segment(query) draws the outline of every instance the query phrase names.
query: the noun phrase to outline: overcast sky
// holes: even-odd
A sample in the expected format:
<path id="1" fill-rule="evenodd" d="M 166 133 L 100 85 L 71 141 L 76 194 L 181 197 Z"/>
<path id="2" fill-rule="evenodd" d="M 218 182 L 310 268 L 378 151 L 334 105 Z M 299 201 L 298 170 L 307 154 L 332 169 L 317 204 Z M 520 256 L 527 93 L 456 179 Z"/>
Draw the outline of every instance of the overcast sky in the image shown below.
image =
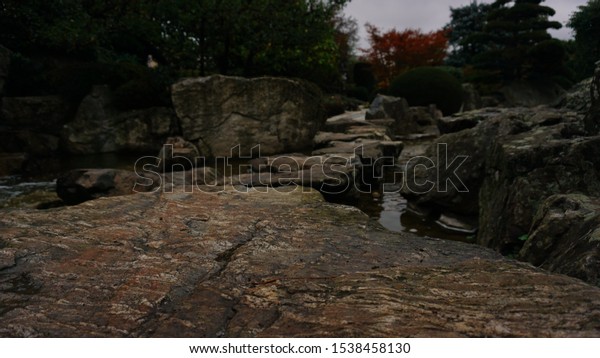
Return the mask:
<path id="1" fill-rule="evenodd" d="M 472 0 L 352 0 L 344 12 L 358 21 L 361 38 L 359 47 L 368 47 L 364 25 L 368 22 L 384 30 L 394 28 L 401 30 L 408 28 L 419 28 L 426 32 L 439 29 L 449 22 L 450 16 L 450 7 L 457 7 L 468 4 Z M 571 38 L 571 30 L 565 26 L 571 14 L 580 5 L 584 5 L 588 0 L 546 0 L 544 4 L 556 10 L 556 14 L 552 19 L 563 23 L 563 28 L 558 31 L 552 31 L 553 36 L 563 39 Z M 482 0 L 478 2 L 490 3 L 494 0 Z"/>

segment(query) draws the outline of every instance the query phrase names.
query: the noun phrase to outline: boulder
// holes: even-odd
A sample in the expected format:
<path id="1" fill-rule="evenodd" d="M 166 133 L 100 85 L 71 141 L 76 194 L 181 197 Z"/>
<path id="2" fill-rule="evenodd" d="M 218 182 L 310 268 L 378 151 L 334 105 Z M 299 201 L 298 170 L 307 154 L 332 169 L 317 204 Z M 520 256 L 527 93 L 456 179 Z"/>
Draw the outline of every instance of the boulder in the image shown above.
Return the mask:
<path id="1" fill-rule="evenodd" d="M 414 119 L 410 108 L 407 101 L 402 98 L 378 95 L 373 101 L 365 116 L 366 120 L 394 119 L 394 124 L 391 128 L 393 134 L 406 134 L 419 132 L 419 124 Z"/>
<path id="2" fill-rule="evenodd" d="M 300 154 L 293 154 L 258 158 L 251 161 L 252 172 L 248 173 L 238 170 L 240 174 L 226 178 L 221 182 L 225 185 L 238 185 L 255 188 L 262 187 L 276 188 L 290 185 L 316 189 L 325 194 L 338 195 L 352 195 L 356 194 L 357 187 L 360 183 L 363 166 L 359 159 L 352 153 L 337 153 L 335 154 L 328 154 L 308 156 Z"/>
<path id="3" fill-rule="evenodd" d="M 127 195 L 135 193 L 134 189 L 139 177 L 133 172 L 124 170 L 110 169 L 79 169 L 72 170 L 60 176 L 57 180 L 57 194 L 67 205 L 75 205 L 90 200 L 96 199 L 101 197 Z"/>
<path id="4" fill-rule="evenodd" d="M 323 132 L 318 132 L 314 139 L 314 146 L 318 149 L 329 146 L 333 142 L 352 142 L 362 138 L 376 140 L 390 140 L 390 138 L 384 133 L 376 131 L 371 132 L 366 134 L 362 133 L 345 133 Z"/>
<path id="5" fill-rule="evenodd" d="M 437 119 L 437 125 L 441 133 L 444 134 L 459 132 L 463 130 L 476 127 L 479 123 L 506 111 L 506 109 L 504 109 L 493 107 L 481 109 L 467 112 L 463 112 Z"/>
<path id="6" fill-rule="evenodd" d="M 372 102 L 368 111 L 366 112 L 365 117 L 367 120 L 372 119 L 384 119 L 391 118 L 399 121 L 408 115 L 409 107 L 408 103 L 405 99 L 401 98 L 382 95 L 378 95 Z"/>
<path id="7" fill-rule="evenodd" d="M 525 243 L 519 254 L 519 259 L 526 261 L 550 271 L 576 277 L 600 287 L 600 199 L 577 194 L 557 195 L 549 197 L 539 208 L 534 218 L 532 226 L 528 235 L 524 237 Z"/>
<path id="8" fill-rule="evenodd" d="M 74 120 L 64 126 L 63 135 L 66 148 L 72 154 L 89 154 L 125 151 L 146 153 L 155 151 L 162 146 L 168 137 L 176 133 L 178 124 L 177 119 L 172 109 L 166 108 L 154 108 L 122 112 L 113 107 L 112 94 L 108 86 L 95 86 L 90 94 L 81 103 Z"/>
<path id="9" fill-rule="evenodd" d="M 565 93 L 565 89 L 554 83 L 546 81 L 532 81 L 518 80 L 504 86 L 500 91 L 504 98 L 503 105 L 509 107 L 536 107 L 542 105 L 547 105 L 552 106 L 558 104 Z"/>
<path id="10" fill-rule="evenodd" d="M 2 98 L 0 120 L 0 124 L 15 129 L 24 129 L 49 134 L 59 134 L 64 124 L 67 122 L 70 111 L 69 105 L 59 96 L 43 96 L 39 97 L 6 97 Z"/>
<path id="11" fill-rule="evenodd" d="M 370 121 L 386 119 L 394 119 L 393 123 L 387 125 L 390 129 L 393 135 L 399 135 L 404 136 L 419 133 L 429 133 L 432 127 L 435 131 L 434 135 L 438 135 L 435 125 L 436 120 L 442 116 L 440 111 L 434 106 L 424 107 L 409 107 L 407 101 L 402 98 L 378 95 L 371 104 L 370 108 L 365 115 L 366 120 Z"/>
<path id="12" fill-rule="evenodd" d="M 347 133 L 350 128 L 366 126 L 364 127 L 371 127 L 374 125 L 373 120 L 366 120 L 354 118 L 345 114 L 344 116 L 334 117 L 327 119 L 322 129 L 324 132 L 343 133 Z M 388 130 L 386 128 L 386 133 Z"/>
<path id="13" fill-rule="evenodd" d="M 591 86 L 593 78 L 588 78 L 574 85 L 569 91 L 565 93 L 561 100 L 560 105 L 563 109 L 564 108 L 582 113 L 587 113 L 591 107 Z"/>
<path id="14" fill-rule="evenodd" d="M 314 136 L 325 120 L 322 110 L 322 94 L 318 88 L 305 82 L 281 78 L 262 78 L 248 79 L 216 75 L 210 77 L 186 79 L 172 85 L 172 97 L 175 110 L 180 119 L 183 138 L 197 145 L 201 152 L 211 156 L 224 157 L 239 156 L 238 145 L 243 153 L 250 153 L 251 149 L 259 145 L 261 154 L 268 155 L 305 150 L 312 147 Z"/>
<path id="15" fill-rule="evenodd" d="M 600 337 L 600 289 L 566 276 L 548 273 L 474 245 L 424 238 L 382 230 L 357 209 L 325 202 L 316 191 L 262 192 L 254 189 L 245 194 L 234 189 L 212 192 L 209 188 L 188 193 L 182 189 L 169 193 L 151 193 L 103 199 L 47 212 L 16 210 L 0 216 L 0 264 L 3 268 L 0 284 L 0 337 L 446 337 Z"/>
<path id="16" fill-rule="evenodd" d="M 578 192 L 594 196 L 600 194 L 599 177 L 595 169 L 600 165 L 600 153 L 597 149 L 600 137 L 577 137 L 572 130 L 582 126 L 582 116 L 574 112 L 541 107 L 533 109 L 518 108 L 498 110 L 495 114 L 488 111 L 487 117 L 473 128 L 444 135 L 427 148 L 423 158 L 408 162 L 406 170 L 407 185 L 403 187 L 402 193 L 413 204 L 437 215 L 447 213 L 479 217 L 478 243 L 498 250 L 505 254 L 513 254 L 523 245 L 519 238 L 527 234 L 539 205 L 548 197 L 554 194 Z M 455 160 L 458 166 L 443 170 Z M 432 183 L 432 187 L 424 187 L 423 183 Z M 461 163 L 461 156 L 467 158 Z M 441 156 L 437 156 L 439 147 Z"/>
<path id="17" fill-rule="evenodd" d="M 479 212 L 479 201 L 478 192 L 484 178 L 485 160 L 485 151 L 491 140 L 499 135 L 499 129 L 498 120 L 483 123 L 475 128 L 444 135 L 440 137 L 427 147 L 424 153 L 408 159 L 404 169 L 406 184 L 402 188 L 401 194 L 415 205 L 423 207 L 428 212 L 433 210 L 437 214 L 447 211 L 468 216 L 477 216 Z M 450 166 L 453 162 L 460 165 L 450 172 L 446 173 L 444 177 L 439 177 L 438 168 L 445 168 Z M 466 160 L 461 164 L 462 158 Z M 452 181 L 451 185 L 448 180 Z"/>
<path id="18" fill-rule="evenodd" d="M 417 123 L 420 126 L 427 126 L 434 125 L 438 119 L 442 117 L 441 111 L 438 111 L 434 104 L 433 106 L 425 107 L 421 106 L 417 107 L 410 107 L 407 114 L 409 121 Z"/>
<path id="19" fill-rule="evenodd" d="M 11 53 L 8 49 L 1 45 L 0 46 L 0 96 L 4 95 L 4 89 L 6 80 L 8 76 L 9 66 L 10 68 Z"/>
<path id="20" fill-rule="evenodd" d="M 497 142 L 491 145 L 487 154 L 484 179 L 479 192 L 480 213 L 479 218 L 480 229 L 477 239 L 478 243 L 506 254 L 517 253 L 523 243 L 518 239 L 529 233 L 535 214 L 547 198 L 555 194 L 581 193 L 592 196 L 600 196 L 600 174 L 596 168 L 600 168 L 600 137 L 581 138 L 576 140 L 559 138 L 557 129 L 553 131 L 542 127 L 535 130 L 512 136 L 510 140 Z"/>
<path id="21" fill-rule="evenodd" d="M 98 198 L 128 195 L 159 190 L 171 191 L 174 187 L 191 186 L 215 184 L 218 177 L 217 172 L 211 168 L 202 167 L 186 171 L 160 173 L 150 170 L 158 167 L 153 164 L 148 167 L 136 168 L 136 172 L 116 169 L 80 169 L 72 170 L 61 175 L 57 180 L 56 189 L 58 196 L 68 205 L 75 205 Z"/>
<path id="22" fill-rule="evenodd" d="M 196 146 L 192 143 L 187 141 L 181 137 L 169 137 L 158 155 L 157 165 L 160 171 L 165 172 L 187 170 L 191 169 L 198 164 L 202 165 L 201 160 L 202 162 L 201 154 Z"/>

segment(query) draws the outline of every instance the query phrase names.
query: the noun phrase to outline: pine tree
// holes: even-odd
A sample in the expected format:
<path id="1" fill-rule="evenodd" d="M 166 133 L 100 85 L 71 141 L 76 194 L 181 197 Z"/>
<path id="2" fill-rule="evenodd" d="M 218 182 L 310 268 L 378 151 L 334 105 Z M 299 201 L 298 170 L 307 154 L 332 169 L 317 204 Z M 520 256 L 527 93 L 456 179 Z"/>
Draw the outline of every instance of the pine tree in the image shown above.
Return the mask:
<path id="1" fill-rule="evenodd" d="M 535 71 L 536 57 L 547 55 L 549 51 L 543 48 L 550 48 L 551 52 L 560 52 L 547 29 L 559 29 L 563 26 L 558 22 L 548 19 L 555 14 L 555 10 L 549 7 L 540 4 L 545 0 L 496 0 L 491 6 L 486 25 L 481 33 L 474 36 L 472 40 L 485 46 L 486 50 L 475 58 L 475 63 L 478 68 L 485 69 L 497 72 L 505 80 L 521 79 L 526 78 Z M 561 62 L 555 66 L 564 66 Z M 544 72 L 552 70 L 545 68 Z"/>
<path id="2" fill-rule="evenodd" d="M 473 57 L 483 51 L 483 44 L 471 40 L 472 34 L 483 31 L 489 11 L 491 5 L 484 3 L 479 3 L 474 0 L 470 4 L 455 8 L 450 8 L 451 14 L 451 22 L 445 26 L 448 31 L 448 38 L 451 51 L 446 61 L 448 65 L 460 67 L 467 65 L 472 64 Z"/>

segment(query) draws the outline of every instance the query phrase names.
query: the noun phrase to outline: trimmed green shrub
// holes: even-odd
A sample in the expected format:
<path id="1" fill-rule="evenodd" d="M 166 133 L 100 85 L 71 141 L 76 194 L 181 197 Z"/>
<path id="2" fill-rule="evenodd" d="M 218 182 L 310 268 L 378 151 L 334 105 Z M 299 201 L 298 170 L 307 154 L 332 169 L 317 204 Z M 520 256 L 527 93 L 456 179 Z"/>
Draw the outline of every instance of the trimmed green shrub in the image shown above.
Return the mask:
<path id="1" fill-rule="evenodd" d="M 411 106 L 426 106 L 434 103 L 445 115 L 450 115 L 459 111 L 462 105 L 463 95 L 462 85 L 457 79 L 446 71 L 433 67 L 421 67 L 409 71 L 401 75 L 393 80 L 388 91 L 390 95 L 405 98 Z"/>
<path id="2" fill-rule="evenodd" d="M 449 73 L 450 74 L 462 83 L 464 79 L 464 76 L 462 68 L 451 66 L 439 66 L 435 68 L 445 71 Z"/>

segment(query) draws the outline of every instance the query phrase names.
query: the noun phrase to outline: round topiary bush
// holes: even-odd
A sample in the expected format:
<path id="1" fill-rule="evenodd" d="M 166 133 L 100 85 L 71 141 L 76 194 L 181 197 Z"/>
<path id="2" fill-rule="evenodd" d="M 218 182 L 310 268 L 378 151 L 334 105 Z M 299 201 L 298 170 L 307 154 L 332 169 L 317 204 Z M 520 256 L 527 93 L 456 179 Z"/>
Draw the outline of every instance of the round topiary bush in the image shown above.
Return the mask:
<path id="1" fill-rule="evenodd" d="M 393 96 L 402 97 L 406 99 L 411 106 L 427 106 L 434 103 L 445 115 L 450 115 L 459 111 L 461 107 L 463 99 L 463 92 L 461 82 L 446 71 L 433 67 L 421 67 L 409 71 L 401 75 L 392 81 L 388 93 Z"/>

